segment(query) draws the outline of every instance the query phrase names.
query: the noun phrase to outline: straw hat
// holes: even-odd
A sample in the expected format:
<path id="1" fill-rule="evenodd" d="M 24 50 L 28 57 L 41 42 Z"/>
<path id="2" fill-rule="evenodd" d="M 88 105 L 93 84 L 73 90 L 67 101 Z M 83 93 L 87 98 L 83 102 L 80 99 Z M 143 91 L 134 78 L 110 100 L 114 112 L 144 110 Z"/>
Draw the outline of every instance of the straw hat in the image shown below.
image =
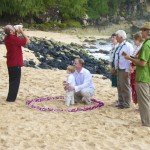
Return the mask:
<path id="1" fill-rule="evenodd" d="M 150 30 L 150 22 L 145 22 L 144 24 L 140 29 L 140 30 L 145 29 Z"/>

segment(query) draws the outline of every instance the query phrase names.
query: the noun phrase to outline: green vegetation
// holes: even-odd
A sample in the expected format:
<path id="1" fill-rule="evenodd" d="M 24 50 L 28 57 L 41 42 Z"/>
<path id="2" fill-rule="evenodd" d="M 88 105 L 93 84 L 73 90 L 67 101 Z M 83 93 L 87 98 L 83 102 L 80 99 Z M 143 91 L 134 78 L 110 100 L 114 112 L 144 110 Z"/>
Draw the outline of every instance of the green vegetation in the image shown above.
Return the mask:
<path id="1" fill-rule="evenodd" d="M 81 27 L 82 22 L 86 15 L 92 20 L 97 20 L 101 18 L 99 17 L 113 17 L 118 15 L 125 16 L 123 17 L 127 16 L 134 17 L 131 15 L 143 15 L 143 11 L 146 10 L 145 3 L 146 5 L 146 0 L 143 0 L 144 3 L 141 3 L 141 0 L 0 0 L 0 18 L 2 21 L 9 22 L 18 22 L 18 21 L 31 23 L 30 27 L 37 28 L 43 30 L 47 29 L 48 30 L 52 28 L 59 27 L 57 28 L 76 27 Z M 134 11 L 135 6 L 136 7 L 135 12 Z"/>

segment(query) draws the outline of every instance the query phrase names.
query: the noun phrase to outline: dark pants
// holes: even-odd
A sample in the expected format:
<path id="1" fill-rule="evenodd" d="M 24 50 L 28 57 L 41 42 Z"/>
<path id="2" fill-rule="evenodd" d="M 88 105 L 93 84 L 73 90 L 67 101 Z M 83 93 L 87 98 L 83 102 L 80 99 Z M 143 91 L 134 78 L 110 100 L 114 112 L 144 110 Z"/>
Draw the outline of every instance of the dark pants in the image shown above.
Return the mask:
<path id="1" fill-rule="evenodd" d="M 113 87 L 117 87 L 117 75 L 111 75 L 112 88 Z"/>
<path id="2" fill-rule="evenodd" d="M 21 73 L 21 67 L 16 67 L 18 66 L 14 67 L 8 67 L 9 81 L 9 90 L 8 95 L 6 101 L 13 102 L 15 101 L 17 96 L 20 83 Z"/>

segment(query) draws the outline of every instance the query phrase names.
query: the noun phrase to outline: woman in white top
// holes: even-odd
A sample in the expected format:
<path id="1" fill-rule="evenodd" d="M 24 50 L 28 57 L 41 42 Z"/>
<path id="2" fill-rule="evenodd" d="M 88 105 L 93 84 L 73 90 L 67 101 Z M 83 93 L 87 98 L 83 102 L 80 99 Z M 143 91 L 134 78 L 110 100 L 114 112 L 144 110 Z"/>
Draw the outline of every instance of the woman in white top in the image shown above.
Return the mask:
<path id="1" fill-rule="evenodd" d="M 136 69 L 135 65 L 132 63 L 131 64 L 130 74 L 130 78 L 132 93 L 132 99 L 135 104 L 137 104 L 137 100 L 136 87 L 136 83 L 135 79 Z M 143 42 L 142 36 L 141 33 L 136 33 L 133 38 L 134 40 L 135 48 L 133 52 L 133 55 L 132 56 L 136 58 L 137 57 L 140 50 L 142 46 Z"/>
<path id="2" fill-rule="evenodd" d="M 110 58 L 109 62 L 110 60 L 111 72 L 111 77 L 112 87 L 117 87 L 117 77 L 115 73 L 114 60 L 115 53 L 118 46 L 118 43 L 116 39 L 116 35 L 114 32 L 111 36 L 112 48 L 110 51 Z"/>

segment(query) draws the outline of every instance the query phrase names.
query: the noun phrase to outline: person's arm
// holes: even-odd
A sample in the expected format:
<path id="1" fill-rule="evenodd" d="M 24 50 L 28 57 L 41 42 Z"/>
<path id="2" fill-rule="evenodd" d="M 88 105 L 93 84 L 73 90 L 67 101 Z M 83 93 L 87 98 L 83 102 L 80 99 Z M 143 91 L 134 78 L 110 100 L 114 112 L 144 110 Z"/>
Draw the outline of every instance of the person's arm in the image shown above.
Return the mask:
<path id="1" fill-rule="evenodd" d="M 29 43 L 29 39 L 28 38 L 24 33 L 22 29 L 20 29 L 18 33 L 22 34 L 23 37 L 20 37 L 14 36 L 14 40 L 13 44 L 17 46 L 24 46 Z"/>
<path id="2" fill-rule="evenodd" d="M 127 45 L 129 46 L 125 45 L 123 50 L 122 55 L 125 53 L 125 54 L 130 55 L 131 55 L 133 50 L 131 46 L 129 45 Z M 124 64 L 125 66 L 125 72 L 129 73 L 130 71 L 130 63 L 132 63 L 128 60 L 124 62 L 126 63 Z"/>
<path id="3" fill-rule="evenodd" d="M 86 72 L 84 76 L 84 83 L 81 85 L 75 86 L 75 92 L 81 91 L 82 89 L 87 88 L 90 86 L 92 78 L 92 76 L 90 72 Z"/>
<path id="4" fill-rule="evenodd" d="M 68 77 L 67 84 L 68 82 L 71 86 L 75 86 L 75 79 L 73 75 L 71 75 Z"/>
<path id="5" fill-rule="evenodd" d="M 26 40 L 26 44 L 30 43 L 30 40 L 29 39 L 25 34 L 22 28 L 19 28 L 19 30 L 22 35 Z"/>
<path id="6" fill-rule="evenodd" d="M 124 58 L 131 61 L 136 65 L 141 66 L 145 66 L 147 62 L 143 60 L 130 57 L 131 56 L 127 55 L 123 57 L 126 57 Z"/>
<path id="7" fill-rule="evenodd" d="M 147 45 L 143 45 L 143 46 L 140 53 L 140 57 L 138 59 L 130 57 L 129 55 L 125 54 L 124 55 L 125 59 L 132 61 L 135 65 L 140 66 L 145 66 L 147 63 L 149 59 L 150 55 L 150 47 Z"/>

